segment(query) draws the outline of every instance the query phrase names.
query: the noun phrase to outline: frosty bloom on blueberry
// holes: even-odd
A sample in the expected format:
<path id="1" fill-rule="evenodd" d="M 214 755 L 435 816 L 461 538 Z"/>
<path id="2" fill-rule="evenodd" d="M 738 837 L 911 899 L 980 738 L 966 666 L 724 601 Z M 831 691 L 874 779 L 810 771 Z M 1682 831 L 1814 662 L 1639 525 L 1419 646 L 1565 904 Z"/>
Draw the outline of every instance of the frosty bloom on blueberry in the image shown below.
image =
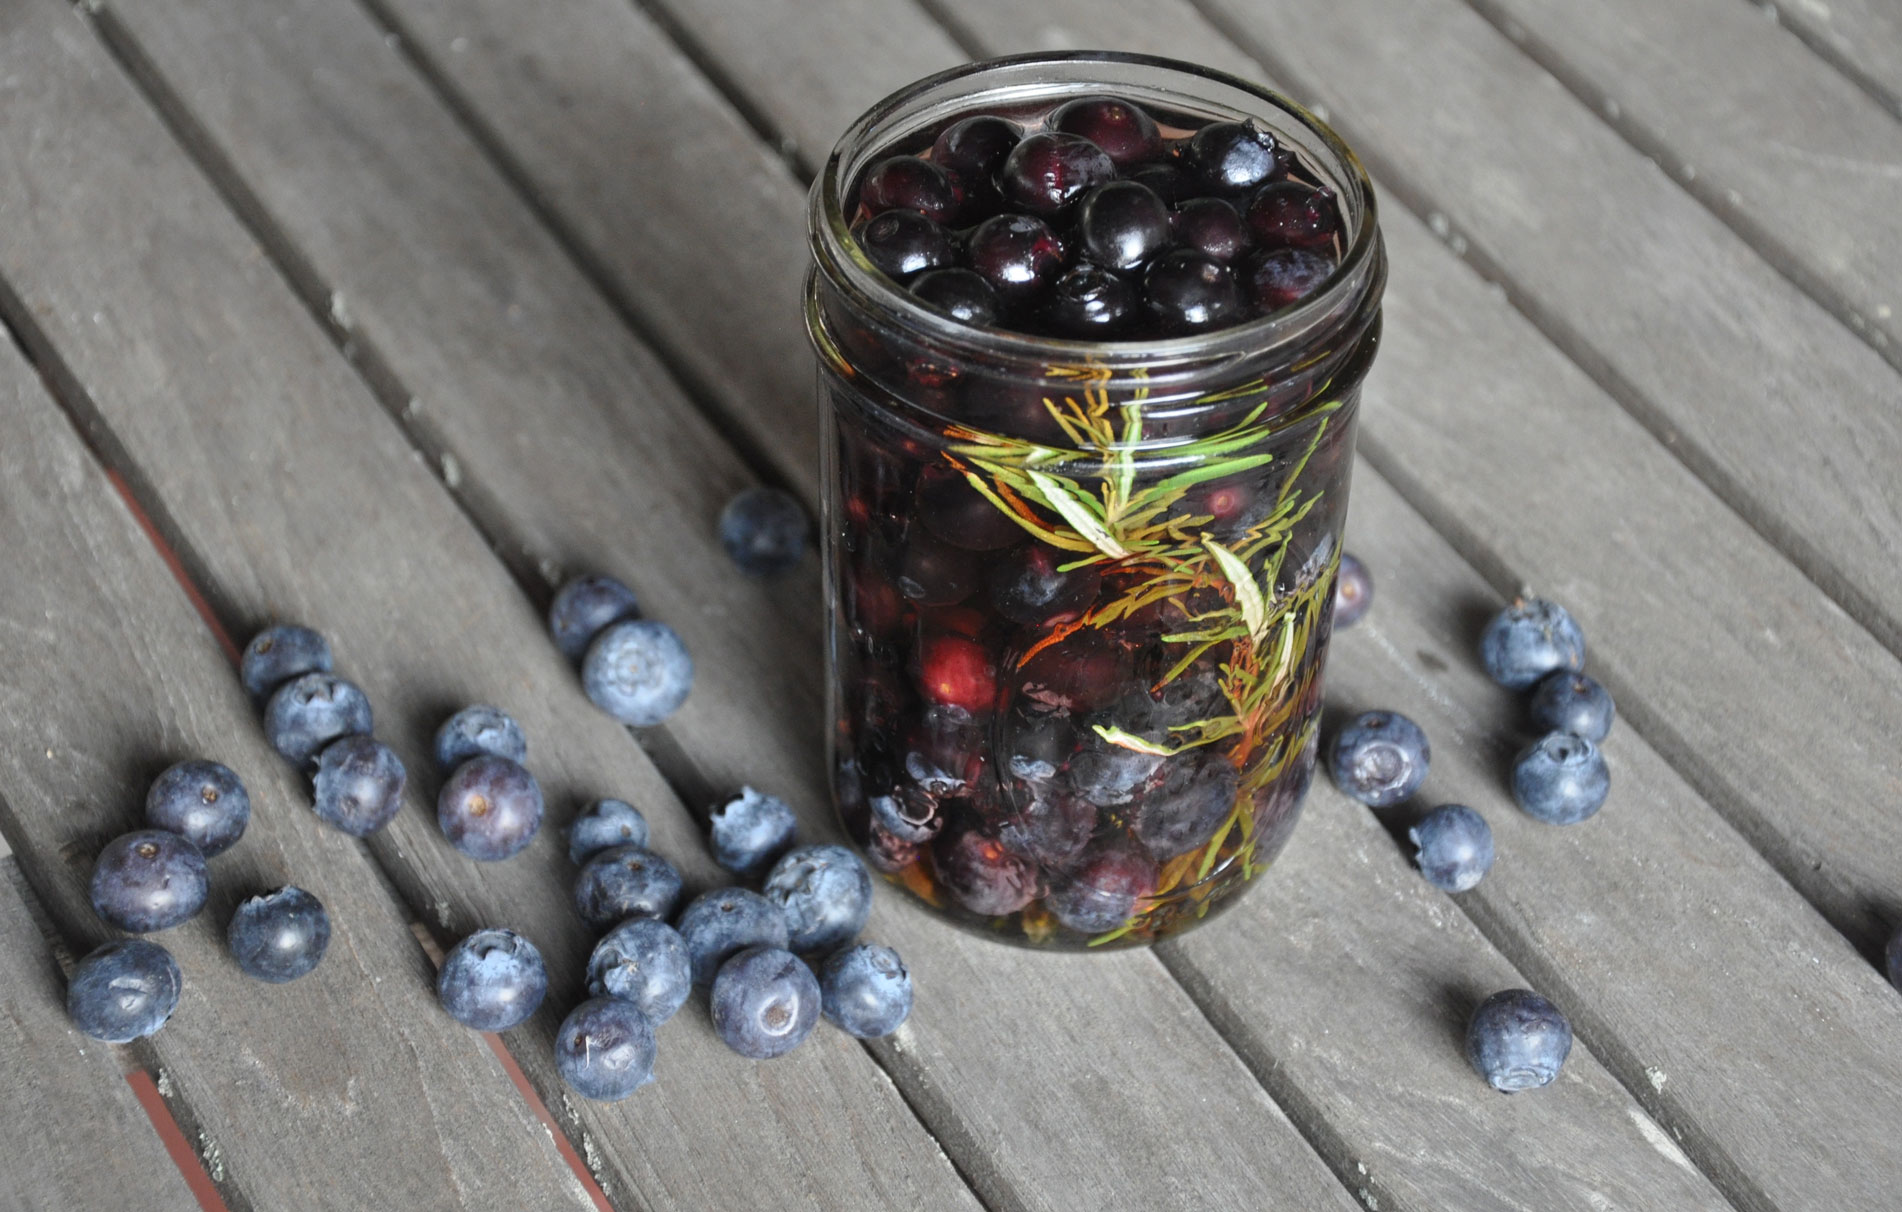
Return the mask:
<path id="1" fill-rule="evenodd" d="M 1493 994 L 1476 1009 L 1468 1026 L 1467 1056 L 1474 1069 L 1496 1090 L 1508 1094 L 1549 1084 L 1555 1080 L 1571 1048 L 1573 1035 L 1568 1019 L 1547 999 L 1529 990 L 1513 989 Z"/>
<path id="2" fill-rule="evenodd" d="M 195 760 L 177 763 L 160 774 L 149 789 L 146 801 L 146 821 L 151 827 L 177 833 L 191 840 L 207 858 L 220 854 L 235 844 L 244 833 L 252 812 L 249 795 L 236 774 L 227 767 L 212 761 Z"/>
<path id="3" fill-rule="evenodd" d="M 182 987 L 182 973 L 167 949 L 143 939 L 122 939 L 104 944 L 78 961 L 67 988 L 67 1010 L 72 1023 L 87 1036 L 108 1043 L 121 1044 L 156 1033 L 169 1019 L 177 1005 Z"/>
<path id="4" fill-rule="evenodd" d="M 1387 807 L 1403 802 L 1417 790 L 1425 778 L 1430 760 L 1430 746 L 1424 733 L 1411 719 L 1394 712 L 1372 711 L 1355 718 L 1336 735 L 1329 769 L 1338 787 L 1349 796 L 1373 807 Z"/>
<path id="5" fill-rule="evenodd" d="M 510 929 L 482 929 L 462 939 L 447 955 L 438 975 L 438 997 L 445 1010 L 461 1024 L 486 1032 L 505 1031 L 528 1019 L 539 1006 L 547 990 L 547 974 L 540 951 L 528 940 Z"/>

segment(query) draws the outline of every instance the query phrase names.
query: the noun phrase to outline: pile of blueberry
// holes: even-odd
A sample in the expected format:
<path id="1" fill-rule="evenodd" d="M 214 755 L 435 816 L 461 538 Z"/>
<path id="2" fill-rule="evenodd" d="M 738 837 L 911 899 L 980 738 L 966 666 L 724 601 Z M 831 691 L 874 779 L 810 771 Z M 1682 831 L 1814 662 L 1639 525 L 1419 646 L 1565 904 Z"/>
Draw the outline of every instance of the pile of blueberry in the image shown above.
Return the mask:
<path id="1" fill-rule="evenodd" d="M 1259 122 L 1212 121 L 1151 111 L 1112 95 L 1075 98 L 1025 123 L 992 113 L 971 114 L 942 129 L 928 147 L 880 158 L 864 171 L 853 193 L 853 238 L 873 265 L 924 303 L 966 324 L 1072 339 L 1115 340 L 1173 336 L 1223 328 L 1288 307 L 1314 292 L 1337 267 L 1347 238 L 1337 200 L 1315 171 Z"/>

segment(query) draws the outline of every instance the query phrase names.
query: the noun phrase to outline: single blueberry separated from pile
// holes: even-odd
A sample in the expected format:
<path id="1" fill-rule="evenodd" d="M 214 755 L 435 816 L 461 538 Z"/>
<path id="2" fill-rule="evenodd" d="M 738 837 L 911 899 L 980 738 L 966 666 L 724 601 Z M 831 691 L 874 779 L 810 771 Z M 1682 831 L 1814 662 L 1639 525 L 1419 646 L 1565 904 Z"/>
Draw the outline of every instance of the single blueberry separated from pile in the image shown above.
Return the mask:
<path id="1" fill-rule="evenodd" d="M 563 1020 L 555 1042 L 556 1067 L 565 1082 L 580 1095 L 594 1101 L 621 1101 L 652 1079 L 656 1048 L 652 1024 L 633 1003 L 620 999 L 596 997 L 582 1002 Z"/>
<path id="2" fill-rule="evenodd" d="M 306 766 L 333 741 L 349 735 L 366 735 L 372 732 L 373 714 L 368 700 L 359 687 L 344 679 L 324 672 L 310 672 L 291 679 L 273 692 L 265 709 L 264 726 L 267 738 L 279 753 L 298 767 Z"/>
<path id="3" fill-rule="evenodd" d="M 283 624 L 267 628 L 253 637 L 244 650 L 240 665 L 241 682 L 254 701 L 261 704 L 279 686 L 295 677 L 310 672 L 326 673 L 332 670 L 332 653 L 327 640 L 318 632 L 302 626 Z"/>
<path id="4" fill-rule="evenodd" d="M 671 916 L 681 893 L 682 881 L 676 869 L 665 858 L 642 847 L 630 845 L 603 850 L 589 857 L 578 873 L 572 890 L 577 912 L 590 927 L 599 933 L 632 916 L 664 919 Z"/>
<path id="5" fill-rule="evenodd" d="M 1609 734 L 1615 719 L 1615 706 L 1609 693 L 1597 681 L 1581 673 L 1562 669 L 1551 673 L 1538 682 L 1529 701 L 1529 711 L 1534 722 L 1546 731 L 1568 733 L 1599 743 Z"/>
<path id="6" fill-rule="evenodd" d="M 1568 1020 L 1549 1000 L 1529 990 L 1513 989 L 1492 994 L 1475 1010 L 1467 1031 L 1466 1050 L 1469 1063 L 1495 1089 L 1506 1094 L 1543 1086 L 1555 1080 L 1571 1048 L 1573 1035 Z"/>
<path id="7" fill-rule="evenodd" d="M 75 1027 L 90 1038 L 120 1045 L 155 1033 L 170 1019 L 182 991 L 182 973 L 167 949 L 143 939 L 123 939 L 105 943 L 78 961 L 67 987 L 67 1012 Z"/>
<path id="8" fill-rule="evenodd" d="M 602 632 L 588 649 L 583 666 L 583 686 L 590 700 L 611 716 L 630 726 L 645 727 L 660 723 L 680 707 L 691 689 L 694 667 L 686 647 L 671 627 L 648 619 L 615 623 Z"/>
<path id="9" fill-rule="evenodd" d="M 1514 800 L 1529 815 L 1553 825 L 1577 824 L 1597 813 L 1609 792 L 1609 771 L 1601 752 L 1591 740 L 1569 734 L 1553 733 L 1538 740 L 1520 754 L 1513 767 L 1511 787 Z"/>
<path id="10" fill-rule="evenodd" d="M 513 1028 L 531 1016 L 540 1005 L 547 991 L 547 974 L 541 953 L 529 940 L 509 929 L 487 928 L 471 933 L 448 952 L 438 976 L 437 990 L 440 1004 L 457 1022 L 480 1031 L 497 1032 Z"/>
<path id="11" fill-rule="evenodd" d="M 745 573 L 756 576 L 774 576 L 791 570 L 801 562 L 809 543 L 810 528 L 805 511 L 795 497 L 778 489 L 758 485 L 741 491 L 730 500 L 721 513 L 718 526 L 721 543 L 729 558 Z"/>
<path id="12" fill-rule="evenodd" d="M 1448 892 L 1464 892 L 1474 887 L 1490 869 L 1495 857 L 1494 841 L 1489 825 L 1479 813 L 1464 805 L 1446 804 L 1433 809 L 1409 830 L 1409 837 L 1416 847 L 1416 861 L 1424 877 L 1434 886 Z"/>
<path id="13" fill-rule="evenodd" d="M 1585 660 L 1585 640 L 1577 624 L 1564 608 L 1545 599 L 1520 597 L 1493 618 L 1482 635 L 1479 650 L 1485 670 L 1498 683 L 1511 689 L 1527 689 L 1554 670 L 1580 670 Z"/>
<path id="14" fill-rule="evenodd" d="M 722 965 L 713 980 L 710 999 L 715 1032 L 738 1054 L 753 1059 L 771 1059 L 791 1051 L 809 1035 L 821 1013 L 822 993 L 813 973 L 793 953 L 777 947 L 755 947 L 739 952 Z"/>
<path id="15" fill-rule="evenodd" d="M 1343 553 L 1338 571 L 1335 592 L 1333 625 L 1336 630 L 1351 627 L 1364 617 L 1371 605 L 1373 594 L 1373 582 L 1364 564 L 1350 553 Z"/>
<path id="16" fill-rule="evenodd" d="M 786 853 L 775 865 L 763 885 L 764 897 L 780 906 L 786 917 L 790 949 L 799 952 L 826 951 L 849 942 L 857 935 L 869 915 L 873 890 L 870 874 L 855 852 L 841 845 L 818 844 L 799 847 Z"/>
<path id="17" fill-rule="evenodd" d="M 643 815 L 629 803 L 617 799 L 605 798 L 597 801 L 577 816 L 568 828 L 569 856 L 572 862 L 580 864 L 601 851 L 621 846 L 646 847 L 649 836 L 649 829 Z"/>
<path id="18" fill-rule="evenodd" d="M 527 740 L 519 724 L 505 712 L 492 706 L 478 704 L 462 708 L 446 720 L 438 729 L 434 738 L 434 757 L 439 769 L 446 773 L 472 758 L 487 755 L 502 757 L 517 763 L 526 762 Z"/>
<path id="19" fill-rule="evenodd" d="M 404 765 L 391 748 L 366 735 L 352 735 L 339 740 L 322 750 L 314 780 L 313 812 L 324 822 L 354 836 L 365 837 L 385 827 L 399 812 L 407 777 Z"/>
<path id="20" fill-rule="evenodd" d="M 331 929 L 327 912 L 317 897 L 295 886 L 286 886 L 264 895 L 251 897 L 240 903 L 227 928 L 227 943 L 234 960 L 245 974 L 270 983 L 285 983 L 306 975 L 319 964 L 329 944 Z"/>
<path id="21" fill-rule="evenodd" d="M 639 603 L 633 591 L 614 577 L 596 574 L 575 577 L 563 585 L 550 605 L 548 619 L 551 634 L 559 651 L 571 661 L 579 663 L 596 637 L 611 624 L 639 617 Z"/>
<path id="22" fill-rule="evenodd" d="M 444 783 L 437 798 L 438 822 L 443 834 L 459 852 L 480 861 L 498 861 L 510 858 L 526 847 L 539 831 L 544 809 L 543 795 L 533 775 L 521 765 L 504 757 L 482 755 L 461 763 Z"/>
<path id="23" fill-rule="evenodd" d="M 148 933 L 170 928 L 192 918 L 202 909 L 209 894 L 205 858 L 191 840 L 163 830 L 141 830 L 122 835 L 107 843 L 96 860 L 90 882 L 91 906 L 105 922 L 132 933 Z"/>
<path id="24" fill-rule="evenodd" d="M 1347 795 L 1371 807 L 1389 807 L 1408 799 L 1424 781 L 1430 761 L 1430 746 L 1424 732 L 1410 719 L 1395 712 L 1371 711 L 1354 718 L 1336 735 L 1329 768 L 1336 785 Z"/>
<path id="25" fill-rule="evenodd" d="M 819 971 L 823 1017 L 848 1033 L 859 1038 L 878 1038 L 892 1033 L 907 1019 L 913 1004 L 913 987 L 909 973 L 895 949 L 880 944 L 860 943 L 838 950 L 826 958 Z"/>
<path id="26" fill-rule="evenodd" d="M 640 918 L 619 923 L 602 938 L 591 954 L 587 971 L 588 990 L 592 996 L 617 998 L 633 1002 L 656 1028 L 673 1016 L 688 997 L 693 984 L 692 967 L 685 942 L 674 928 L 656 919 Z"/>
<path id="27" fill-rule="evenodd" d="M 715 807 L 709 814 L 710 845 L 716 862 L 725 869 L 747 878 L 759 877 L 792 844 L 796 830 L 796 819 L 791 808 L 783 799 L 762 794 L 747 785 L 740 794 Z"/>
<path id="28" fill-rule="evenodd" d="M 790 944 L 786 915 L 778 904 L 757 893 L 741 888 L 723 888 L 700 894 L 683 911 L 675 924 L 688 952 L 694 983 L 708 984 L 726 959 L 746 948 L 758 946 L 785 948 Z"/>
<path id="29" fill-rule="evenodd" d="M 248 793 L 236 773 L 221 764 L 205 760 L 189 760 L 173 765 L 159 775 L 149 789 L 145 807 L 146 823 L 152 827 L 176 833 L 191 840 L 207 858 L 223 853 L 241 838 L 252 814 Z"/>

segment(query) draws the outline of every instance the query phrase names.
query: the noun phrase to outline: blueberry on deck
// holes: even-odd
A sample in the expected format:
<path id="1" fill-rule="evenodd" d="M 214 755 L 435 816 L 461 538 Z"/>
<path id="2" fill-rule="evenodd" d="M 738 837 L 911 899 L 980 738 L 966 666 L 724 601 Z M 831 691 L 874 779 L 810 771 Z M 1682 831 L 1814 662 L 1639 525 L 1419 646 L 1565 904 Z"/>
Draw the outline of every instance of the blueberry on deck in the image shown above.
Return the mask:
<path id="1" fill-rule="evenodd" d="M 83 957 L 76 966 L 67 987 L 67 1012 L 75 1027 L 87 1036 L 108 1043 L 121 1044 L 153 1034 L 165 1024 L 175 1010 L 182 988 L 182 973 L 167 949 L 143 939 L 122 939 L 106 943 Z"/>
<path id="2" fill-rule="evenodd" d="M 1362 714 L 1344 726 L 1335 738 L 1329 770 L 1338 787 L 1349 796 L 1372 807 L 1388 807 L 1402 802 L 1417 790 L 1425 778 L 1430 761 L 1430 746 L 1424 733 L 1412 720 L 1395 712 L 1375 711 Z"/>
<path id="3" fill-rule="evenodd" d="M 270 697 L 263 720 L 267 739 L 280 754 L 297 766 L 307 766 L 331 742 L 345 736 L 371 733 L 373 720 L 370 703 L 360 688 L 345 679 L 326 673 L 312 671 L 284 683 Z"/>
<path id="4" fill-rule="evenodd" d="M 1371 577 L 1363 562 L 1350 553 L 1343 553 L 1337 575 L 1334 600 L 1333 626 L 1336 630 L 1353 626 L 1364 617 L 1371 605 L 1374 589 Z"/>
<path id="5" fill-rule="evenodd" d="M 1537 741 L 1520 754 L 1513 768 L 1511 790 L 1516 803 L 1529 815 L 1551 824 L 1568 825 L 1588 819 L 1601 808 L 1609 792 L 1609 771 L 1602 754 L 1591 740 L 1569 734 L 1551 733 Z"/>
<path id="6" fill-rule="evenodd" d="M 93 908 L 105 922 L 129 932 L 146 933 L 172 928 L 198 914 L 209 895 L 205 860 L 199 849 L 187 838 L 162 830 L 142 830 L 124 834 L 107 843 L 98 856 L 91 876 L 90 897 Z"/>
<path id="7" fill-rule="evenodd" d="M 691 964 L 684 940 L 674 928 L 656 919 L 640 918 L 621 923 L 604 935 L 591 954 L 587 970 L 588 992 L 595 997 L 613 997 L 633 1002 L 656 1028 L 673 1016 L 687 998 L 693 985 Z"/>
<path id="8" fill-rule="evenodd" d="M 1529 701 L 1529 711 L 1535 723 L 1547 731 L 1570 733 L 1597 743 L 1603 741 L 1610 731 L 1615 719 L 1615 706 L 1610 695 L 1601 684 L 1581 673 L 1562 669 L 1551 673 L 1538 682 Z"/>
<path id="9" fill-rule="evenodd" d="M 577 816 L 568 828 L 569 858 L 578 865 L 602 850 L 628 845 L 646 847 L 649 837 L 649 829 L 643 815 L 629 803 L 617 799 L 605 798 L 597 801 Z"/>
<path id="10" fill-rule="evenodd" d="M 265 895 L 251 897 L 240 903 L 227 928 L 227 943 L 234 960 L 245 974 L 270 983 L 286 983 L 313 971 L 324 956 L 332 933 L 327 912 L 317 897 L 295 886 L 285 886 Z"/>
<path id="11" fill-rule="evenodd" d="M 176 833 L 191 840 L 207 858 L 226 851 L 242 837 L 252 813 L 248 793 L 236 773 L 219 763 L 203 760 L 189 760 L 173 765 L 158 776 L 149 789 L 145 807 L 146 823 L 154 828 Z"/>
<path id="12" fill-rule="evenodd" d="M 619 846 L 593 854 L 582 866 L 573 885 L 573 897 L 578 913 L 590 927 L 599 933 L 630 917 L 669 918 L 681 894 L 682 882 L 677 870 L 666 859 L 641 846 Z"/>
<path id="13" fill-rule="evenodd" d="M 240 665 L 240 681 L 255 702 L 262 702 L 279 686 L 290 679 L 309 672 L 328 673 L 332 668 L 332 653 L 327 640 L 315 630 L 296 625 L 280 624 L 265 629 L 253 637 L 244 650 Z"/>
<path id="14" fill-rule="evenodd" d="M 753 1059 L 770 1059 L 791 1051 L 809 1035 L 821 1012 L 822 994 L 817 980 L 803 962 L 786 950 L 775 947 L 755 947 L 739 952 L 721 966 L 713 981 L 710 1000 L 714 1028 L 724 1042 L 738 1054 Z"/>
<path id="15" fill-rule="evenodd" d="M 437 799 L 437 819 L 444 836 L 463 854 L 481 861 L 500 861 L 511 857 L 527 846 L 539 831 L 544 809 L 543 795 L 534 776 L 521 765 L 505 757 L 483 755 L 461 763 L 444 783 Z"/>
<path id="16" fill-rule="evenodd" d="M 541 954 L 533 943 L 511 930 L 488 927 L 470 934 L 449 950 L 438 976 L 437 990 L 440 1003 L 455 1020 L 476 1030 L 491 1032 L 508 1030 L 526 1020 L 539 1007 L 547 991 L 547 974 Z"/>
<path id="17" fill-rule="evenodd" d="M 684 643 L 671 627 L 653 620 L 632 620 L 614 624 L 601 633 L 589 648 L 583 666 L 583 686 L 590 700 L 615 719 L 632 726 L 652 726 L 665 720 L 685 701 L 693 682 L 693 663 Z"/>
<path id="18" fill-rule="evenodd" d="M 652 1025 L 633 1003 L 615 998 L 592 998 L 575 1007 L 562 1023 L 554 1043 L 557 1068 L 564 1081 L 581 1096 L 597 1101 L 620 1101 L 652 1079 L 656 1048 Z"/>
<path id="19" fill-rule="evenodd" d="M 910 975 L 895 949 L 878 944 L 861 943 L 836 951 L 825 960 L 819 973 L 822 1016 L 843 1030 L 858 1038 L 878 1038 L 894 1032 L 907 1018 L 913 1005 L 913 988 Z"/>
<path id="20" fill-rule="evenodd" d="M 855 852 L 837 844 L 816 844 L 791 849 L 774 866 L 762 887 L 766 898 L 779 906 L 785 915 L 790 949 L 799 952 L 828 951 L 853 940 L 869 915 L 873 891 L 871 876 Z"/>
<path id="21" fill-rule="evenodd" d="M 558 650 L 571 661 L 580 662 L 596 636 L 611 624 L 639 617 L 639 604 L 634 592 L 619 580 L 605 575 L 589 574 L 571 579 L 559 590 L 549 608 L 548 623 Z"/>
<path id="22" fill-rule="evenodd" d="M 526 762 L 527 740 L 519 724 L 505 712 L 492 706 L 478 704 L 462 708 L 446 720 L 438 729 L 434 738 L 434 756 L 439 769 L 446 773 L 452 771 L 463 762 L 481 755 L 495 755 L 519 763 Z"/>
<path id="23" fill-rule="evenodd" d="M 1481 815 L 1465 805 L 1447 804 L 1434 808 L 1409 830 L 1409 836 L 1416 848 L 1416 861 L 1424 877 L 1434 886 L 1448 892 L 1464 892 L 1474 887 L 1489 870 L 1494 860 L 1494 840 L 1489 826 Z"/>
<path id="24" fill-rule="evenodd" d="M 723 962 L 735 953 L 753 946 L 788 947 L 789 937 L 785 913 L 779 905 L 755 892 L 739 888 L 724 888 L 703 893 L 687 906 L 675 924 L 687 948 L 695 984 L 709 983 Z"/>
<path id="25" fill-rule="evenodd" d="M 1483 666 L 1495 681 L 1511 689 L 1526 689 L 1556 669 L 1581 670 L 1585 660 L 1585 641 L 1581 629 L 1564 608 L 1545 599 L 1520 597 L 1494 617 L 1483 632 L 1479 648 Z"/>
<path id="26" fill-rule="evenodd" d="M 749 786 L 743 787 L 740 794 L 715 807 L 709 815 L 710 844 L 715 860 L 721 867 L 747 878 L 759 876 L 793 843 L 796 829 L 796 819 L 790 806 L 782 799 L 761 794 Z"/>
<path id="27" fill-rule="evenodd" d="M 325 748 L 320 756 L 314 782 L 313 811 L 322 821 L 354 836 L 365 837 L 385 827 L 400 809 L 407 776 L 403 763 L 390 748 L 366 734 L 344 737 Z"/>
<path id="28" fill-rule="evenodd" d="M 1547 999 L 1529 990 L 1515 989 L 1494 993 L 1477 1008 L 1469 1024 L 1466 1043 L 1467 1057 L 1474 1068 L 1493 1088 L 1506 1094 L 1550 1084 L 1556 1078 L 1572 1046 L 1572 1031 L 1566 1017 Z"/>
<path id="29" fill-rule="evenodd" d="M 810 528 L 805 511 L 796 498 L 778 489 L 758 485 L 737 493 L 722 510 L 718 528 L 722 546 L 735 565 L 748 575 L 771 576 L 789 571 L 801 562 L 809 543 Z"/>

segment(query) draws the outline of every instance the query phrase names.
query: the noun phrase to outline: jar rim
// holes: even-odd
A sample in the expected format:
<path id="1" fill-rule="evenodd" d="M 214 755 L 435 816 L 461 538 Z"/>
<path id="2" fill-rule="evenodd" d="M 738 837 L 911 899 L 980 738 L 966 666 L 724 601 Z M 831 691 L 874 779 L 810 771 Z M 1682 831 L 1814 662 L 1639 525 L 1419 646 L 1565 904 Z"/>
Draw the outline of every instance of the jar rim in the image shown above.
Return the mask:
<path id="1" fill-rule="evenodd" d="M 1070 361 L 1116 369 L 1156 366 L 1157 362 L 1248 354 L 1295 343 L 1316 327 L 1325 324 L 1379 272 L 1377 208 L 1372 184 L 1358 158 L 1333 129 L 1307 109 L 1279 93 L 1226 72 L 1161 56 L 1102 50 L 1021 53 L 964 63 L 914 82 L 886 96 L 859 116 L 838 139 L 813 183 L 808 205 L 810 242 L 816 265 L 856 306 L 901 315 L 905 324 L 950 347 L 963 347 L 993 358 Z M 980 76 L 1022 74 L 1030 68 L 1091 63 L 1153 69 L 1218 85 L 1270 106 L 1315 137 L 1335 160 L 1334 173 L 1355 195 L 1342 211 L 1360 216 L 1341 261 L 1317 291 L 1295 305 L 1231 326 L 1178 337 L 1102 341 L 1062 338 L 967 324 L 928 306 L 875 267 L 852 236 L 844 202 L 857 166 L 875 149 L 916 129 L 889 129 L 923 110 L 936 97 L 970 97 L 951 88 Z M 1035 89 L 1057 95 L 1048 83 L 1025 82 L 1015 94 L 1030 97 Z M 1099 86 L 1107 91 L 1120 86 L 1106 81 Z"/>

